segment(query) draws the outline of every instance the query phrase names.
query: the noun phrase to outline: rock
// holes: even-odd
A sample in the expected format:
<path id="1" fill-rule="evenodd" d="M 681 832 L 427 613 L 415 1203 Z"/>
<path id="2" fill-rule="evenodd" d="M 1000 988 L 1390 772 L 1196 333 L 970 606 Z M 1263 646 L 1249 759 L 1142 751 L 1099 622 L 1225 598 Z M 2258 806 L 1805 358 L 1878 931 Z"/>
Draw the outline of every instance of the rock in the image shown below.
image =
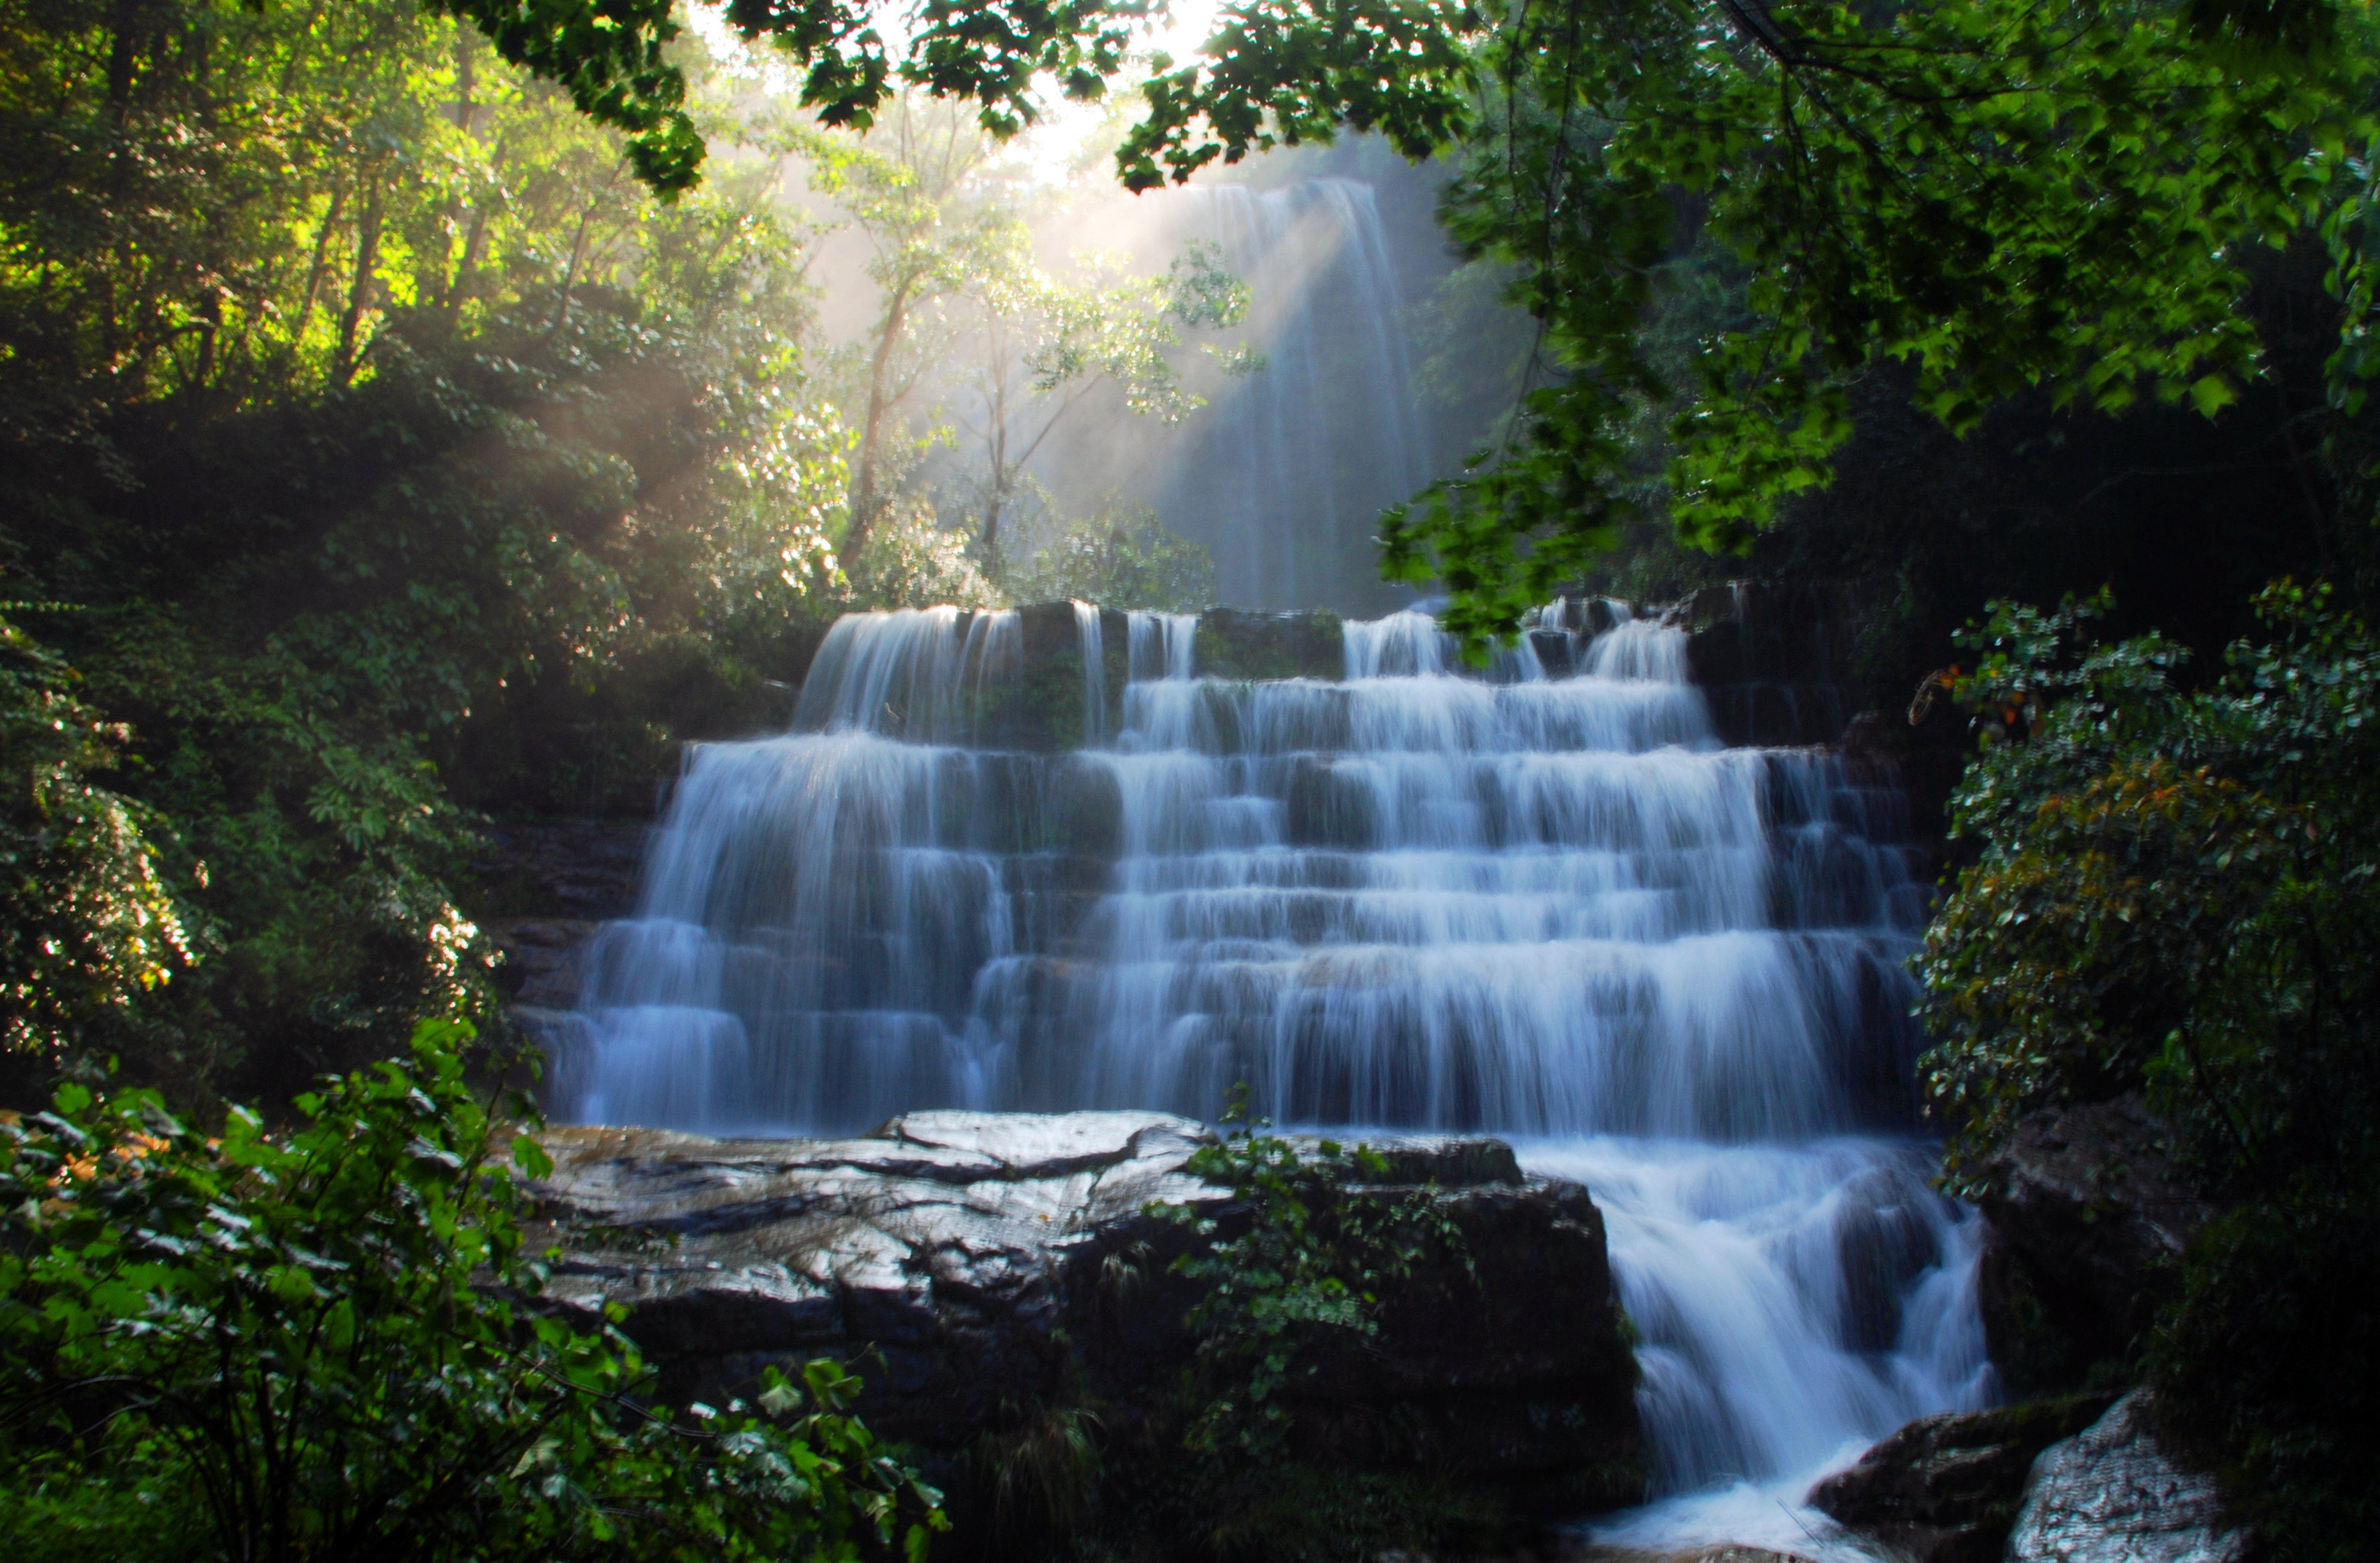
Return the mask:
<path id="1" fill-rule="evenodd" d="M 2223 1528 L 2219 1492 L 2211 1478 L 2180 1469 L 2159 1449 L 2148 1424 L 2151 1401 L 2147 1391 L 2134 1391 L 2082 1433 L 2046 1450 L 2037 1460 L 2005 1553 L 2009 1563 L 2237 1563 L 2246 1553 L 2245 1534 Z"/>
<path id="2" fill-rule="evenodd" d="M 588 817 L 537 820 L 498 820 L 488 830 L 485 849 L 472 866 L 479 887 L 466 907 L 484 925 L 506 918 L 558 919 L 593 922 L 627 915 L 633 910 L 644 850 L 652 828 L 648 818 Z"/>
<path id="3" fill-rule="evenodd" d="M 1342 622 L 1337 614 L 1322 610 L 1282 613 L 1216 608 L 1200 614 L 1194 645 L 1194 672 L 1197 676 L 1232 680 L 1269 680 L 1303 677 L 1337 681 L 1344 676 L 1346 663 Z"/>
<path id="4" fill-rule="evenodd" d="M 2150 1318 L 2163 1293 L 2164 1274 L 2210 1212 L 2180 1179 L 2165 1130 L 2136 1096 L 2105 1102 L 2037 1111 L 2020 1121 L 2002 1151 L 1982 1169 L 1989 1190 L 1979 1202 L 1992 1228 L 1981 1280 L 1988 1344 L 2011 1390 L 2022 1394 L 2073 1383 L 2089 1363 L 2119 1355 Z"/>
<path id="5" fill-rule="evenodd" d="M 465 899 L 467 908 L 499 952 L 494 978 L 508 997 L 510 1014 L 531 1042 L 552 1054 L 568 1044 L 571 1011 L 578 1001 L 586 946 L 602 921 L 629 915 L 634 908 L 644 850 L 652 828 L 647 819 L 588 817 L 493 822 L 473 869 L 476 882 Z"/>
<path id="6" fill-rule="evenodd" d="M 1860 628 L 1879 593 L 1877 583 L 1828 580 L 1789 583 L 1746 580 L 1704 588 L 1670 612 L 1686 631 L 1689 676 L 1707 695 L 1718 733 L 1729 745 L 1786 745 L 1833 743 L 1843 733 L 1848 710 L 1858 703 L 1848 695 L 1861 682 L 1853 656 Z"/>
<path id="7" fill-rule="evenodd" d="M 581 976 L 581 954 L 599 924 L 584 919 L 543 917 L 489 918 L 481 927 L 502 956 L 496 975 L 516 1006 L 543 1011 L 570 1009 L 578 1000 Z"/>
<path id="8" fill-rule="evenodd" d="M 1663 1550 L 1620 1546 L 1555 1533 L 1513 1552 L 1508 1563 L 1810 1563 L 1801 1556 L 1738 1544 L 1723 1544 Z M 1374 1563 L 1389 1563 L 1384 1557 Z"/>
<path id="9" fill-rule="evenodd" d="M 549 1299 L 589 1315 L 615 1301 L 631 1308 L 625 1329 L 661 1370 L 665 1394 L 717 1404 L 757 1388 L 762 1368 L 825 1355 L 845 1361 L 868 1381 L 860 1412 L 946 1474 L 973 1442 L 1029 1409 L 1087 1396 L 1111 1428 L 1130 1423 L 1176 1382 L 1194 1345 L 1181 1320 L 1196 1294 L 1167 1267 L 1193 1239 L 1181 1226 L 1142 1214 L 1150 1201 L 1190 1203 L 1232 1218 L 1225 1192 L 1184 1173 L 1183 1164 L 1213 1136 L 1196 1123 L 1155 1113 L 986 1114 L 920 1111 L 853 1140 L 723 1140 L 655 1130 L 577 1127 L 546 1132 L 553 1173 L 539 1184 L 533 1246 L 559 1248 Z M 1435 1180 L 1478 1278 L 1444 1264 L 1388 1298 L 1379 1335 L 1324 1369 L 1295 1408 L 1300 1451 L 1323 1464 L 1427 1466 L 1498 1490 L 1523 1512 L 1574 1512 L 1633 1499 L 1642 1491 L 1634 1369 L 1611 1280 L 1601 1214 L 1578 1184 L 1522 1177 L 1509 1146 L 1486 1139 L 1389 1142 L 1387 1187 Z"/>
<path id="10" fill-rule="evenodd" d="M 1910 1563 L 1997 1563 L 2020 1507 L 2029 1472 L 2042 1449 L 2073 1435 L 2103 1414 L 2114 1398 L 2103 1394 L 1972 1412 L 1943 1413 L 1910 1424 L 1869 1449 L 1854 1465 L 1816 1484 L 1806 1502 Z"/>

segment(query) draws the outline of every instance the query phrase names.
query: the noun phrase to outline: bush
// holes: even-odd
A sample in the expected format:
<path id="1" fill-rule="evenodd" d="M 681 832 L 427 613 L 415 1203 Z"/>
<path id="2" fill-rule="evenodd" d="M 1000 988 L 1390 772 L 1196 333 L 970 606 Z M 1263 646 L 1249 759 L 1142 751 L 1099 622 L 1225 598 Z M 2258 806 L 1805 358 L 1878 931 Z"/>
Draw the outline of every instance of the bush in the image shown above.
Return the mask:
<path id="1" fill-rule="evenodd" d="M 542 1261 L 521 1250 L 519 1178 L 549 1167 L 534 1140 L 491 1119 L 464 1083 L 465 1026 L 423 1025 L 407 1058 L 323 1084 L 298 1102 L 304 1123 L 283 1134 L 237 1108 L 212 1139 L 169 1113 L 156 1093 L 61 1088 L 53 1111 L 6 1126 L 0 1160 L 0 1535 L 47 1537 L 56 1555 L 175 1559 L 850 1558 L 899 1541 L 914 1563 L 942 1521 L 937 1497 L 846 1412 L 858 1385 L 830 1363 L 811 1363 L 798 1387 L 771 1373 L 759 1406 L 662 1408 L 616 1310 L 591 1334 L 536 1307 Z"/>
<path id="2" fill-rule="evenodd" d="M 2041 1105 L 2139 1090 L 2179 1130 L 2190 1176 L 2220 1213 L 2192 1242 L 2176 1300 L 2140 1348 L 2179 1441 L 2221 1470 L 2236 1508 L 2280 1556 L 2317 1557 L 2357 1545 L 2371 1521 L 2368 1474 L 2380 1451 L 2374 1375 L 2352 1368 L 2368 1352 L 2380 1218 L 2380 651 L 2358 620 L 2331 609 L 2325 590 L 2280 584 L 2257 601 L 2272 643 L 2232 647 L 2224 674 L 2193 692 L 2177 686 L 2183 653 L 2155 636 L 2094 647 L 2086 629 L 2107 602 L 2069 603 L 2055 615 L 2003 604 L 1966 642 L 1982 659 L 1955 692 L 1983 718 L 1985 744 L 1953 800 L 1953 829 L 1982 850 L 1959 878 L 1918 961 L 1937 1046 L 1921 1064 L 1935 1104 L 1950 1119 L 1952 1186 L 1968 1192 L 2018 1116 Z"/>
<path id="3" fill-rule="evenodd" d="M 1232 1201 L 1219 1217 L 1184 1206 L 1155 1206 L 1152 1212 L 1190 1228 L 1202 1242 L 1172 1266 L 1202 1289 L 1185 1321 L 1197 1343 L 1167 1429 L 1172 1448 L 1139 1451 L 1156 1487 L 1143 1506 L 1183 1528 L 1166 1534 L 1166 1555 L 1276 1559 L 1359 1559 L 1394 1549 L 1435 1549 L 1458 1533 L 1492 1523 L 1494 1501 L 1426 1471 L 1346 1470 L 1299 1433 L 1299 1395 L 1378 1334 L 1384 1298 L 1434 1254 L 1468 1262 L 1461 1232 L 1427 1186 L 1394 1194 L 1361 1188 L 1388 1167 L 1369 1147 L 1320 1140 L 1308 1152 L 1247 1116 L 1245 1086 L 1225 1115 L 1225 1141 L 1195 1153 L 1184 1170 L 1232 1191 Z M 1134 1518 L 1157 1534 L 1150 1512 Z"/>
<path id="4" fill-rule="evenodd" d="M 182 910 L 164 880 L 152 835 L 159 822 L 146 807 L 98 783 L 96 777 L 117 767 L 128 734 L 121 726 L 103 721 L 74 694 L 75 674 L 63 661 L 5 618 L 0 618 L 0 1052 L 21 1055 L 44 1070 L 82 1067 L 125 1038 L 136 998 L 168 982 L 193 953 Z"/>
<path id="5" fill-rule="evenodd" d="M 1020 515 L 1002 583 L 1012 602 L 1032 603 L 1076 599 L 1111 609 L 1195 612 L 1215 605 L 1215 565 L 1209 551 L 1168 528 L 1154 507 L 1110 496 L 1093 515 L 1069 520 L 1045 501 L 1038 512 Z"/>

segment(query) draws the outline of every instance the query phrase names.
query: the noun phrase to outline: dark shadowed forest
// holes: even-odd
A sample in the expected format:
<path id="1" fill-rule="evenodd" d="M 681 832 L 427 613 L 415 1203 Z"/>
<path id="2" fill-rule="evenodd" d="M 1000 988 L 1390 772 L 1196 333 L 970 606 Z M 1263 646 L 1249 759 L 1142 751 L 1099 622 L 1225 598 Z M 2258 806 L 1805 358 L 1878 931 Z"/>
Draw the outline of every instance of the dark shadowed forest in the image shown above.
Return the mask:
<path id="1" fill-rule="evenodd" d="M 1939 1210 L 2010 1227 L 2041 1124 L 2106 1111 L 2147 1125 L 2173 1235 L 2089 1299 L 1998 1239 L 1969 1268 L 1990 1357 L 1961 1414 L 2070 1416 L 2140 1387 L 2170 1459 L 2210 1484 L 2234 1559 L 2373 1557 L 2380 1382 L 2380 30 L 2355 0 L 1963 0 L 1866 7 L 1803 0 L 1235 0 L 1168 13 L 1128 0 L 880 6 L 865 0 L 0 0 L 0 1536 L 55 1558 L 1517 1557 L 1557 1525 L 1666 1496 L 1633 1441 L 1555 1512 L 1487 1491 L 1455 1455 L 1348 1457 L 1442 1434 L 1319 1432 L 1311 1407 L 1402 1340 L 1399 1299 L 1510 1259 L 1352 1131 L 1571 1133 L 1558 1117 L 1293 1109 L 1233 1056 L 1233 1118 L 1184 1164 L 1229 1209 L 1156 1193 L 1096 1287 L 1163 1299 L 1181 1379 L 1146 1415 L 1075 1375 L 955 1454 L 879 1430 L 865 1353 L 785 1351 L 705 1404 L 623 1301 L 564 1309 L 538 1080 L 559 1061 L 499 923 L 551 915 L 515 842 L 657 840 L 707 745 L 793 732 L 838 620 L 948 605 L 973 651 L 936 675 L 983 705 L 989 637 L 1047 623 L 1090 636 L 1062 676 L 1084 750 L 1153 743 L 1126 686 L 1190 676 L 1193 614 L 1212 705 L 1355 679 L 1361 624 L 1418 607 L 1447 660 L 1359 671 L 1502 680 L 1531 645 L 1662 624 L 1693 656 L 1746 603 L 1821 601 L 1847 721 L 1776 744 L 1891 794 L 1915 887 L 1881 1011 Z M 2110 1141 L 2076 1207 L 2112 1232 L 2149 1152 Z M 1658 1405 L 1658 1328 L 1613 1302 L 1635 1391 Z M 1973 1540 L 1876 1543 L 1941 1562 L 2001 1557 L 2015 1498 Z M 988 1092 L 911 1107 L 1168 1108 Z M 982 809 L 966 758 L 912 815 Z M 1124 782 L 1100 875 L 1141 851 Z M 836 720 L 874 734 L 924 674 Z M 938 980 L 983 1012 L 984 959 Z M 792 927 L 738 905 L 756 951 Z"/>

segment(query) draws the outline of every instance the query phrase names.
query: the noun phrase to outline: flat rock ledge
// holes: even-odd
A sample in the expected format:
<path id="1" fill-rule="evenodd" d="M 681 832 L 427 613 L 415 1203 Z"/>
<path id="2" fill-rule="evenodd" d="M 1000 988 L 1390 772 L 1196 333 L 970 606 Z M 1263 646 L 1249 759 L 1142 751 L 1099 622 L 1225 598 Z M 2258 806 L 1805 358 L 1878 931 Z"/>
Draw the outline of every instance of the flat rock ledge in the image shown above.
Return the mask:
<path id="1" fill-rule="evenodd" d="M 565 1126 L 542 1134 L 554 1171 L 538 1186 L 531 1244 L 559 1249 L 548 1297 L 575 1311 L 627 1305 L 625 1331 L 658 1366 L 670 1397 L 715 1404 L 753 1393 L 764 1366 L 832 1356 L 866 1378 L 860 1413 L 947 1475 L 978 1439 L 1056 1406 L 1088 1405 L 1112 1429 L 1145 1415 L 1176 1384 L 1195 1345 L 1181 1321 L 1197 1292 L 1168 1267 L 1193 1237 L 1145 1210 L 1153 1203 L 1191 1205 L 1232 1221 L 1229 1193 L 1183 1169 L 1213 1135 L 1196 1122 L 1155 1113 L 984 1114 L 936 1110 L 908 1114 L 852 1140 L 722 1138 L 646 1129 Z M 1489 1138 L 1376 1141 L 1390 1164 L 1383 1186 L 1428 1187 L 1462 1233 L 1469 1263 L 1422 1271 L 1386 1303 L 1379 1335 L 1325 1368 L 1296 1407 L 1302 1452 L 1327 1464 L 1444 1471 L 1503 1494 L 1516 1515 L 1563 1516 L 1635 1501 L 1643 1484 L 1634 1361 L 1611 1278 L 1602 1215 L 1581 1185 L 1523 1176 L 1510 1146 Z"/>

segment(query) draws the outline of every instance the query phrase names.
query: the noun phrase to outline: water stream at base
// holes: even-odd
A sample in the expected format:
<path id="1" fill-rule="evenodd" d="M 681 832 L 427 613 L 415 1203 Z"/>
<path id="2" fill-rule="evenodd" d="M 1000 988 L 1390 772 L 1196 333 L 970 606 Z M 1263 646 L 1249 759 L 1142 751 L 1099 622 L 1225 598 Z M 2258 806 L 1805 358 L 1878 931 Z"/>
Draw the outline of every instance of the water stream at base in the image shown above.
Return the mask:
<path id="1" fill-rule="evenodd" d="M 1052 755 L 989 746 L 988 713 L 1026 677 L 1017 613 L 940 610 L 846 617 L 820 653 L 791 735 L 697 750 L 650 857 L 639 915 L 604 928 L 551 1087 L 556 1117 L 704 1130 L 847 1131 L 923 1105 L 1036 1109 L 1136 1106 L 1212 1116 L 1236 1080 L 1281 1121 L 1500 1132 L 1532 1170 L 1580 1179 L 1605 1210 L 1624 1300 L 1644 1338 L 1642 1405 L 1657 1461 L 1653 1503 L 1597 1528 L 1607 1540 L 1668 1545 L 1725 1540 L 1826 1552 L 1827 1522 L 1798 1507 L 1811 1479 L 1907 1420 L 1991 1395 L 1974 1297 L 1975 1219 L 1929 1189 L 1933 1148 L 1910 1135 L 1907 954 L 1925 916 L 1897 787 L 1819 750 L 1720 747 L 1673 625 L 1615 612 L 1572 649 L 1578 676 L 1550 680 L 1526 648 L 1470 677 L 1424 614 L 1346 624 L 1343 677 L 1250 683 L 1198 678 L 1195 618 L 1131 614 L 1111 719 L 1101 613 L 1076 611 L 1087 747 Z"/>

